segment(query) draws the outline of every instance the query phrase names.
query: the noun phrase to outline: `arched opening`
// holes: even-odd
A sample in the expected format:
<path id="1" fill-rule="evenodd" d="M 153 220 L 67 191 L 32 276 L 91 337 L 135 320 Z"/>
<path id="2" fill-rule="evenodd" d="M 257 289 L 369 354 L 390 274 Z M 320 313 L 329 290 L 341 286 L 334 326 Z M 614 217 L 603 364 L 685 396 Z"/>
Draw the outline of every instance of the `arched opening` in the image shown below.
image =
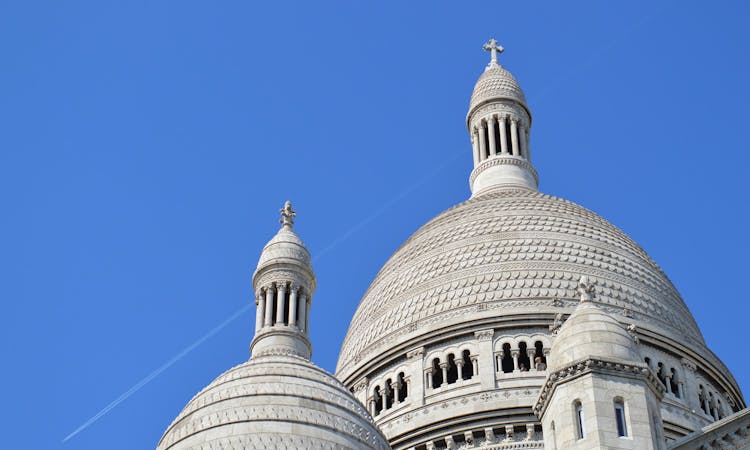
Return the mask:
<path id="1" fill-rule="evenodd" d="M 509 373 L 513 372 L 514 368 L 514 363 L 513 358 L 511 354 L 510 346 L 509 342 L 502 345 L 503 351 L 503 357 L 501 363 L 503 373 Z"/>
<path id="2" fill-rule="evenodd" d="M 620 398 L 614 398 L 614 407 L 616 426 L 617 433 L 618 437 L 628 437 L 627 428 L 624 401 Z"/>
<path id="3" fill-rule="evenodd" d="M 519 370 L 523 372 L 529 371 L 530 366 L 530 362 L 528 354 L 528 350 L 526 342 L 520 342 L 519 347 L 520 352 L 518 360 L 519 364 Z"/>
<path id="4" fill-rule="evenodd" d="M 486 119 L 486 121 L 484 121 L 484 127 L 480 129 L 480 133 L 483 133 L 484 142 L 486 143 L 486 148 L 484 153 L 482 156 L 483 160 L 486 160 L 491 154 L 489 135 L 489 123 Z"/>
<path id="5" fill-rule="evenodd" d="M 506 118 L 505 122 L 505 126 L 506 134 L 505 132 L 506 140 L 506 147 L 508 151 L 508 152 L 512 154 L 512 147 L 511 126 L 511 122 L 510 118 Z"/>
<path id="6" fill-rule="evenodd" d="M 652 368 L 652 363 L 650 358 L 649 357 L 645 357 L 644 360 L 648 367 L 651 368 Z"/>
<path id="7" fill-rule="evenodd" d="M 679 385 L 678 375 L 676 370 L 673 368 L 671 368 L 671 377 L 669 381 L 670 382 L 671 392 L 678 398 L 680 398 Z"/>
<path id="8" fill-rule="evenodd" d="M 495 126 L 493 127 L 494 135 L 495 148 L 490 150 L 490 154 L 492 155 L 501 153 L 501 144 L 500 125 L 500 121 L 493 117 L 494 118 L 490 119 L 495 121 Z"/>
<path id="9" fill-rule="evenodd" d="M 544 371 L 547 367 L 546 362 L 546 358 L 543 351 L 543 343 L 540 341 L 535 341 L 534 368 L 538 371 Z"/>
<path id="10" fill-rule="evenodd" d="M 398 401 L 401 402 L 407 398 L 408 394 L 408 386 L 404 378 L 404 373 L 400 372 L 397 376 L 397 389 Z"/>
<path id="11" fill-rule="evenodd" d="M 706 391 L 703 385 L 699 385 L 698 394 L 699 401 L 701 408 L 702 409 L 704 413 L 709 414 L 708 401 L 708 399 Z"/>
<path id="12" fill-rule="evenodd" d="M 384 396 L 385 409 L 389 409 L 392 407 L 394 398 L 394 392 L 392 383 L 390 379 L 387 379 L 385 383 Z"/>
<path id="13" fill-rule="evenodd" d="M 291 290 L 289 285 L 285 291 L 284 298 L 284 308 L 283 323 L 288 324 L 286 325 L 291 325 L 290 320 L 291 294 Z"/>
<path id="14" fill-rule="evenodd" d="M 582 404 L 578 399 L 574 403 L 574 422 L 576 426 L 577 439 L 582 439 L 585 437 L 584 414 Z"/>
<path id="15" fill-rule="evenodd" d="M 440 362 L 439 358 L 434 358 L 432 364 L 432 388 L 436 388 L 440 387 L 443 383 L 443 379 L 442 370 L 440 367 Z"/>
<path id="16" fill-rule="evenodd" d="M 381 394 L 380 386 L 376 386 L 373 393 L 374 403 L 374 415 L 379 415 L 383 408 L 383 398 Z"/>
<path id="17" fill-rule="evenodd" d="M 457 366 L 455 362 L 455 357 L 451 352 L 447 358 L 448 363 L 447 372 L 447 384 L 452 384 L 456 382 L 458 378 L 458 371 Z"/>
<path id="18" fill-rule="evenodd" d="M 667 385 L 666 375 L 665 371 L 666 369 L 663 364 L 663 363 L 659 362 L 657 365 L 657 376 L 658 378 L 664 386 L 666 389 Z"/>
<path id="19" fill-rule="evenodd" d="M 709 413 L 712 417 L 716 418 L 717 414 L 716 415 L 715 401 L 714 396 L 712 392 L 709 392 L 708 402 L 709 408 Z"/>
<path id="20" fill-rule="evenodd" d="M 278 305 L 276 292 L 275 290 L 271 290 L 272 299 L 271 304 L 271 324 L 276 324 L 277 311 Z"/>
<path id="21" fill-rule="evenodd" d="M 461 377 L 465 380 L 472 378 L 474 371 L 473 364 L 470 357 L 470 351 L 465 349 L 462 353 L 463 364 Z"/>
<path id="22" fill-rule="evenodd" d="M 720 400 L 717 399 L 717 417 L 718 419 L 722 419 L 724 417 L 722 405 Z"/>

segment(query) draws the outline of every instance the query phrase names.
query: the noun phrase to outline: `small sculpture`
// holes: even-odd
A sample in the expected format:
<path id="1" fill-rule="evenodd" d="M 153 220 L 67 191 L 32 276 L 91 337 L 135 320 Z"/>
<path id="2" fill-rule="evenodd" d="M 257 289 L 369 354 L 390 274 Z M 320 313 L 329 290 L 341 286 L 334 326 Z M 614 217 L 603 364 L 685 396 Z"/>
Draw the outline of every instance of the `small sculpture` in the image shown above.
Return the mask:
<path id="1" fill-rule="evenodd" d="M 287 226 L 292 227 L 294 223 L 294 217 L 296 216 L 296 212 L 292 210 L 291 202 L 287 200 L 284 205 L 284 208 L 280 210 L 281 216 L 280 222 L 283 226 Z"/>
<path id="2" fill-rule="evenodd" d="M 497 54 L 504 52 L 504 48 L 498 44 L 494 38 L 490 38 L 490 39 L 487 43 L 482 46 L 485 51 L 490 51 L 491 55 L 491 60 L 488 67 L 493 66 L 498 66 Z"/>
<path id="3" fill-rule="evenodd" d="M 563 314 L 561 313 L 557 313 L 553 322 L 549 327 L 550 331 L 552 335 L 556 335 L 563 323 Z"/>
<path id="4" fill-rule="evenodd" d="M 595 284 L 594 282 L 590 282 L 587 276 L 583 275 L 580 279 L 576 291 L 580 295 L 581 303 L 592 301 L 594 297 L 594 288 Z"/>

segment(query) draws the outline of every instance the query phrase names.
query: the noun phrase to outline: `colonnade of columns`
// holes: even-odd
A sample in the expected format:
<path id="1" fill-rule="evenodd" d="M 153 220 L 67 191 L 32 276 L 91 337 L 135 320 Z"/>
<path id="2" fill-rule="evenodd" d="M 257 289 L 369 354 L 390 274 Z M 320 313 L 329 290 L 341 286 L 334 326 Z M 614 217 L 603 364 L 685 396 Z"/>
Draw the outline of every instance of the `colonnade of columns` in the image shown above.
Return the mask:
<path id="1" fill-rule="evenodd" d="M 541 363 L 543 365 L 538 367 L 534 360 L 538 356 L 543 356 L 544 362 L 546 360 L 550 352 L 550 348 L 545 346 L 542 350 L 542 355 L 538 355 L 536 347 L 528 347 L 526 350 L 526 355 L 530 365 L 524 369 L 520 367 L 521 348 L 513 348 L 509 350 L 513 363 L 512 372 L 518 372 L 523 370 L 527 371 L 542 371 L 546 370 L 546 362 Z M 507 355 L 506 354 L 506 350 L 500 350 L 495 353 L 497 372 L 503 372 L 503 361 Z"/>
<path id="2" fill-rule="evenodd" d="M 529 136 L 529 130 L 519 118 L 499 115 L 492 115 L 482 120 L 472 131 L 471 135 L 475 166 L 487 159 L 497 155 L 522 157 L 530 161 Z"/>
<path id="3" fill-rule="evenodd" d="M 372 390 L 372 395 L 368 400 L 368 404 L 369 412 L 373 417 L 379 415 L 382 411 L 391 409 L 405 402 L 406 398 L 411 394 L 411 379 L 405 376 L 401 372 L 393 384 L 389 378 L 383 385 L 376 384 Z M 407 389 L 404 390 L 404 384 Z"/>
<path id="4" fill-rule="evenodd" d="M 263 327 L 276 326 L 288 326 L 295 327 L 302 332 L 307 332 L 309 324 L 309 299 L 305 290 L 300 285 L 293 283 L 276 282 L 261 288 L 256 293 L 256 335 Z"/>

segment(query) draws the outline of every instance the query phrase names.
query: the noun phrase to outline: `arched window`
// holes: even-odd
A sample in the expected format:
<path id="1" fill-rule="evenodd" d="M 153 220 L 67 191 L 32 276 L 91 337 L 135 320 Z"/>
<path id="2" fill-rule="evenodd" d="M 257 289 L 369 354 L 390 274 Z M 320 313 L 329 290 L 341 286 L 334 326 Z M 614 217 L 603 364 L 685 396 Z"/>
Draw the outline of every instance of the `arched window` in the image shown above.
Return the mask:
<path id="1" fill-rule="evenodd" d="M 709 414 L 708 401 L 708 397 L 705 389 L 703 385 L 699 385 L 698 395 L 700 406 L 704 413 Z"/>
<path id="2" fill-rule="evenodd" d="M 671 368 L 671 377 L 669 381 L 670 382 L 671 392 L 678 398 L 680 398 L 679 385 L 678 375 L 676 370 L 673 368 Z"/>
<path id="3" fill-rule="evenodd" d="M 408 386 L 404 378 L 404 373 L 400 372 L 397 376 L 397 392 L 398 396 L 397 398 L 399 402 L 403 401 L 407 398 L 408 394 Z"/>
<path id="4" fill-rule="evenodd" d="M 531 366 L 528 354 L 528 351 L 526 342 L 520 342 L 519 346 L 519 350 L 520 350 L 518 359 L 519 363 L 519 371 L 528 371 Z"/>
<path id="5" fill-rule="evenodd" d="M 470 350 L 464 350 L 462 353 L 463 364 L 461 377 L 465 380 L 470 379 L 473 377 L 474 370 L 473 366 L 473 362 L 471 361 L 470 354 Z"/>
<path id="6" fill-rule="evenodd" d="M 383 408 L 383 398 L 381 394 L 381 391 L 379 386 L 374 387 L 374 391 L 373 395 L 375 404 L 374 407 L 375 408 L 374 415 L 379 415 Z"/>
<path id="7" fill-rule="evenodd" d="M 503 358 L 501 362 L 502 370 L 505 373 L 509 373 L 513 372 L 514 368 L 514 363 L 513 358 L 511 354 L 510 346 L 509 342 L 502 345 L 503 351 Z"/>
<path id="8" fill-rule="evenodd" d="M 387 379 L 385 383 L 384 396 L 384 408 L 389 409 L 392 407 L 394 398 L 394 391 L 391 379 Z"/>
<path id="9" fill-rule="evenodd" d="M 439 358 L 434 358 L 432 366 L 432 387 L 437 388 L 441 386 L 443 382 L 442 370 L 440 366 L 440 362 Z"/>
<path id="10" fill-rule="evenodd" d="M 535 370 L 540 371 L 544 371 L 547 367 L 546 362 L 546 358 L 543 351 L 543 345 L 542 341 L 536 341 L 535 344 L 534 366 Z"/>
<path id="11" fill-rule="evenodd" d="M 576 424 L 577 439 L 582 439 L 585 437 L 584 414 L 582 404 L 578 399 L 574 403 L 574 415 L 575 413 L 574 421 Z"/>
<path id="12" fill-rule="evenodd" d="M 623 400 L 617 397 L 614 401 L 614 408 L 617 433 L 618 437 L 628 437 L 627 429 L 625 411 L 625 406 Z"/>
<path id="13" fill-rule="evenodd" d="M 456 382 L 458 378 L 458 371 L 457 366 L 455 362 L 455 357 L 452 353 L 448 355 L 447 384 L 452 384 Z"/>
<path id="14" fill-rule="evenodd" d="M 657 376 L 660 381 L 661 381 L 665 388 L 667 387 L 666 372 L 665 374 L 666 369 L 663 364 L 663 363 L 659 362 L 657 365 L 658 370 L 657 371 Z"/>

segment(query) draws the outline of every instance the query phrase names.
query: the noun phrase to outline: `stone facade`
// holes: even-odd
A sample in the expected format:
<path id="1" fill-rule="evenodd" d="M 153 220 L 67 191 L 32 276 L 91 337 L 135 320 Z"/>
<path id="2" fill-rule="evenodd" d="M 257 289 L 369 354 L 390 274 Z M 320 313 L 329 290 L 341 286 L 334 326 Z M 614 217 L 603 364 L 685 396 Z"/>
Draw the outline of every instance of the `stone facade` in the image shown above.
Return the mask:
<path id="1" fill-rule="evenodd" d="M 254 276 L 256 327 L 251 360 L 222 375 L 191 401 L 164 434 L 158 449 L 280 448 L 447 449 L 689 449 L 748 448 L 750 420 L 742 394 L 728 369 L 707 347 L 691 313 L 670 280 L 642 248 L 610 222 L 576 204 L 537 191 L 539 176 L 533 166 L 530 135 L 532 115 L 518 81 L 497 60 L 503 50 L 493 38 L 485 46 L 492 59 L 474 87 L 466 120 L 474 164 L 469 180 L 472 198 L 445 211 L 416 231 L 382 268 L 360 302 L 342 346 L 335 378 L 310 363 L 309 314 L 316 283 L 309 253 L 293 230 L 294 214 L 289 203 L 282 209 L 281 230 L 265 247 Z"/>

